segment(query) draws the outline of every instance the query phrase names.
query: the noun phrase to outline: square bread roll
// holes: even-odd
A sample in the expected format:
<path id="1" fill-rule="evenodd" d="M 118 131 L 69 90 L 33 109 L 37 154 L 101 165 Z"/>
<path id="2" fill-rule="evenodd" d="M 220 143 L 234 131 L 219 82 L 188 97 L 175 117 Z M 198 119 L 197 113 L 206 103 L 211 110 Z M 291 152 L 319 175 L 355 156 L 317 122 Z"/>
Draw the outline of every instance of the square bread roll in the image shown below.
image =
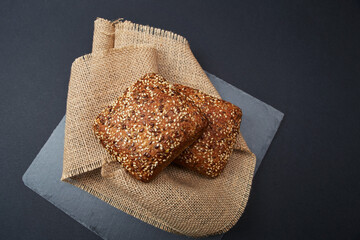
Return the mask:
<path id="1" fill-rule="evenodd" d="M 180 155 L 174 162 L 175 163 L 196 171 L 199 173 L 213 178 L 219 176 L 225 167 L 228 159 L 233 150 L 239 131 L 242 115 L 241 109 L 231 103 L 211 96 L 200 91 L 183 85 L 175 84 L 175 86 L 178 92 L 192 101 L 206 116 L 208 121 L 208 125 L 198 140 L 197 140 L 183 152 Z"/>
<path id="2" fill-rule="evenodd" d="M 95 135 L 106 149 L 133 177 L 144 182 L 148 182 L 153 179 L 183 151 L 201 136 L 207 125 L 206 117 L 192 101 L 188 101 L 185 97 L 177 92 L 173 85 L 168 82 L 160 75 L 152 73 L 153 74 L 147 74 L 126 90 L 124 94 L 115 101 L 112 105 L 105 108 L 97 117 L 93 126 Z"/>

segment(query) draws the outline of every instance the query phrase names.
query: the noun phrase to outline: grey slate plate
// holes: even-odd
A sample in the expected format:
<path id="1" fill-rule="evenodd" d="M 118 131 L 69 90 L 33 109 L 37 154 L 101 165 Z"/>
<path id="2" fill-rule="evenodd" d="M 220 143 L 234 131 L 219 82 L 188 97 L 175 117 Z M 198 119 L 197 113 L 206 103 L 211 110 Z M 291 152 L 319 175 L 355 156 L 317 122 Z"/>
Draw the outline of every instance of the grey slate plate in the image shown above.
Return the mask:
<path id="1" fill-rule="evenodd" d="M 25 185 L 43 197 L 70 216 L 83 225 L 104 239 L 170 239 L 174 240 L 181 239 L 192 239 L 185 236 L 172 234 L 156 228 L 133 217 L 115 208 L 91 195 L 86 192 L 71 185 L 60 181 L 62 170 L 62 165 L 64 141 L 65 115 L 49 138 L 24 175 L 23 178 Z M 243 109 L 243 119 L 241 127 L 241 131 L 250 149 L 257 155 L 256 170 L 257 170 L 278 128 L 283 117 L 282 113 L 272 107 L 249 95 L 211 74 L 207 73 L 210 79 L 224 100 L 229 101 Z M 218 235 L 202 239 L 221 239 L 223 235 Z"/>

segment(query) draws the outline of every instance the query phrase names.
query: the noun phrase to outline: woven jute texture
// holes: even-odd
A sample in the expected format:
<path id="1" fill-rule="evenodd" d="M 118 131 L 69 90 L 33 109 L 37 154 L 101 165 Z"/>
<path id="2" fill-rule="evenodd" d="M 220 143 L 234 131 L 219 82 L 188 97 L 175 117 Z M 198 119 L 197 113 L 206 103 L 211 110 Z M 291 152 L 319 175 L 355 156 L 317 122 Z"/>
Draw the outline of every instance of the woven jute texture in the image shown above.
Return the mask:
<path id="1" fill-rule="evenodd" d="M 249 196 L 255 164 L 255 155 L 251 153 L 240 133 L 238 139 L 238 150 L 234 150 L 223 173 L 215 179 L 211 179 L 172 164 L 165 169 L 156 179 L 149 183 L 143 183 L 132 178 L 119 164 L 115 162 L 95 138 L 92 127 L 95 118 L 100 111 L 122 94 L 125 89 L 147 72 L 157 72 L 173 83 L 178 83 L 192 87 L 214 96 L 220 97 L 193 55 L 186 39 L 174 33 L 121 20 L 113 22 L 98 18 L 95 22 L 92 53 L 76 59 L 72 65 L 69 85 L 66 116 L 65 139 L 62 180 L 71 183 L 119 209 L 154 226 L 170 232 L 196 237 L 200 237 L 227 232 L 237 222 L 244 210 Z"/>

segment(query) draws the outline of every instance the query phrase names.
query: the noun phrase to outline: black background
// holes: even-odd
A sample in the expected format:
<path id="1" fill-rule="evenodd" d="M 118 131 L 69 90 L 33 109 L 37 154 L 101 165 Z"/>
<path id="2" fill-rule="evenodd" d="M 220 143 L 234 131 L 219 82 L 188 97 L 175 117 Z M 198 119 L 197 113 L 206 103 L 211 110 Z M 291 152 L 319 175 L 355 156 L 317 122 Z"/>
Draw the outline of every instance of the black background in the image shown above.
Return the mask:
<path id="1" fill-rule="evenodd" d="M 132 21 L 173 31 L 187 38 L 195 55 L 203 68 L 285 113 L 285 118 L 255 178 L 250 198 L 245 213 L 237 225 L 225 235 L 224 239 L 360 239 L 360 121 L 360 1 L 259 1 L 255 0 L 237 1 L 144 1 L 0 1 L 0 105 L 1 109 L 0 128 L 0 239 L 100 239 L 98 237 L 23 185 L 21 177 L 65 113 L 67 90 L 71 64 L 74 59 L 91 51 L 93 22 L 97 16 L 112 19 L 123 17 Z"/>

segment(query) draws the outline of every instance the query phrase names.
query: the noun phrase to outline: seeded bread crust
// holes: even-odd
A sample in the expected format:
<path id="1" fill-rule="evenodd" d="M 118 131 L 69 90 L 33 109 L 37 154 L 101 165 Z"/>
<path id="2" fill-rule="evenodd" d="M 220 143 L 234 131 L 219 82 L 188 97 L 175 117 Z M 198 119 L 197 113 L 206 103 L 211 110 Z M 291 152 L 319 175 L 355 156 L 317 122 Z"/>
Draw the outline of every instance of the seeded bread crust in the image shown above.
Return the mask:
<path id="1" fill-rule="evenodd" d="M 211 96 L 192 88 L 177 84 L 175 84 L 176 89 L 184 96 L 194 102 L 206 116 L 208 121 L 208 125 L 199 139 L 197 140 L 176 158 L 174 162 L 175 163 L 196 171 L 206 176 L 215 177 L 219 176 L 225 167 L 228 159 L 233 149 L 238 134 L 242 116 L 242 112 L 240 108 L 228 102 Z"/>
<path id="2" fill-rule="evenodd" d="M 94 132 L 99 141 L 114 158 L 121 163 L 124 168 L 135 178 L 144 182 L 148 182 L 152 180 L 184 150 L 201 136 L 207 125 L 206 117 L 201 112 L 198 107 L 177 92 L 175 88 L 159 75 L 153 73 L 147 74 L 126 90 L 124 94 L 115 101 L 112 105 L 105 108 L 95 120 L 94 127 Z"/>

